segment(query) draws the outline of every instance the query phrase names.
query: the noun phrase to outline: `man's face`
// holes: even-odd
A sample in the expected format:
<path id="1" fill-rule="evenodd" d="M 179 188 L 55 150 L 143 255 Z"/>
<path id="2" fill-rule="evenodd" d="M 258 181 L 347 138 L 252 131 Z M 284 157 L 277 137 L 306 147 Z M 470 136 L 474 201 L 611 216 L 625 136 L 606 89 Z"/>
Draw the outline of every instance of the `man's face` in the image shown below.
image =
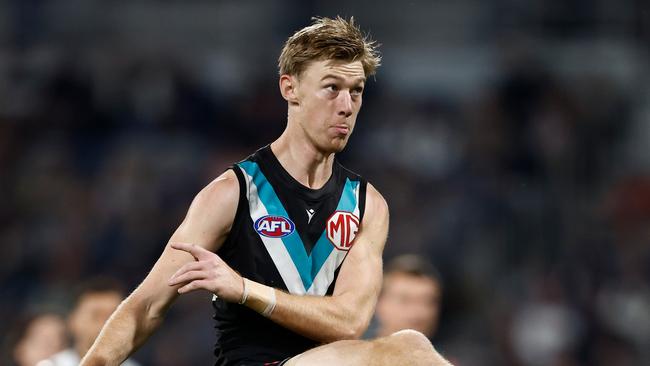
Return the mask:
<path id="1" fill-rule="evenodd" d="M 92 344 L 102 328 L 104 324 L 120 303 L 122 299 L 121 293 L 110 291 L 104 292 L 93 292 L 82 295 L 77 304 L 70 317 L 70 329 L 74 339 L 80 348 L 87 350 Z"/>
<path id="2" fill-rule="evenodd" d="M 21 366 L 30 366 L 34 365 L 39 361 L 49 357 L 65 348 L 66 339 L 65 326 L 63 319 L 55 315 L 43 315 L 33 320 L 28 326 L 24 336 L 16 345 L 13 356 L 17 364 Z"/>
<path id="3" fill-rule="evenodd" d="M 292 107 L 296 113 L 297 121 L 304 134 L 317 149 L 326 153 L 335 153 L 343 150 L 354 128 L 356 119 L 362 103 L 362 95 L 366 78 L 361 61 L 350 62 L 326 60 L 311 62 L 298 78 L 292 77 L 296 83 L 295 94 L 298 103 L 293 103 Z"/>
<path id="4" fill-rule="evenodd" d="M 381 335 L 387 335 L 403 329 L 413 329 L 421 332 L 429 337 L 433 336 L 437 327 L 440 308 L 441 292 L 439 284 L 431 278 L 403 273 L 393 273 L 386 276 L 382 293 L 377 304 L 377 316 L 380 323 Z"/>

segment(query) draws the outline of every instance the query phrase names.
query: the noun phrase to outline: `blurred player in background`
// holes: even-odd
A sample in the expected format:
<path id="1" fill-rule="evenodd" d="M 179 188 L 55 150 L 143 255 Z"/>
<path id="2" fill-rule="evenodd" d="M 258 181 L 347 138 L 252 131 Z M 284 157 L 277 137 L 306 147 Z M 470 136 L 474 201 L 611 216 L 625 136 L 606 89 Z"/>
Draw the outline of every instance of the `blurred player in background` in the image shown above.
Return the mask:
<path id="1" fill-rule="evenodd" d="M 279 88 L 288 105 L 288 118 L 285 131 L 278 139 L 228 170 L 202 190 L 195 198 L 184 221 L 172 236 L 160 258 L 144 281 L 118 308 L 83 361 L 81 365 L 115 365 L 123 360 L 145 341 L 161 323 L 166 311 L 178 295 L 200 289 L 213 293 L 217 336 L 215 354 L 220 365 L 448 365 L 421 332 L 404 331 L 371 341 L 356 340 L 366 329 L 373 313 L 382 280 L 382 255 L 388 229 L 388 210 L 386 202 L 375 188 L 358 175 L 342 167 L 335 159 L 335 154 L 343 150 L 354 128 L 367 78 L 375 73 L 380 61 L 374 42 L 368 40 L 352 20 L 320 18 L 288 39 L 279 59 Z"/>
<path id="2" fill-rule="evenodd" d="M 19 366 L 34 366 L 39 361 L 65 348 L 67 339 L 66 338 L 65 323 L 62 317 L 57 314 L 46 312 L 27 316 L 16 321 L 11 332 L 3 335 L 9 337 L 8 346 L 13 362 Z"/>
<path id="3" fill-rule="evenodd" d="M 432 339 L 437 329 L 438 325 L 442 295 L 442 286 L 438 272 L 431 264 L 420 256 L 412 255 L 402 255 L 391 260 L 386 267 L 383 286 L 378 301 L 376 309 L 376 317 L 378 326 L 374 335 L 382 337 L 404 329 L 414 329 Z"/>
<path id="4" fill-rule="evenodd" d="M 96 339 L 104 324 L 124 298 L 124 291 L 118 282 L 108 278 L 95 278 L 81 285 L 75 298 L 75 302 L 68 318 L 68 329 L 72 339 L 72 347 L 65 349 L 38 363 L 37 366 L 74 366 L 79 365 L 81 357 L 86 353 Z M 138 364 L 128 359 L 122 365 L 137 366 Z"/>

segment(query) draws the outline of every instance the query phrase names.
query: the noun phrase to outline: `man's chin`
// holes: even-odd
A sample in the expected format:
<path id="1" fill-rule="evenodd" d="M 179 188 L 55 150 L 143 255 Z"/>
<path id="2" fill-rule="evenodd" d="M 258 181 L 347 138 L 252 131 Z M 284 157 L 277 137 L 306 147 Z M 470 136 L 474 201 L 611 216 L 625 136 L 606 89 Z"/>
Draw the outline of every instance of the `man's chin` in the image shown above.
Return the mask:
<path id="1" fill-rule="evenodd" d="M 343 151 L 347 144 L 347 138 L 334 138 L 330 140 L 320 144 L 317 146 L 320 151 L 325 154 L 335 154 Z"/>
<path id="2" fill-rule="evenodd" d="M 348 138 L 351 136 L 347 135 L 349 136 L 335 138 L 331 141 L 333 153 L 340 153 L 346 147 L 348 143 Z"/>
<path id="3" fill-rule="evenodd" d="M 347 144 L 347 139 L 335 139 L 331 144 L 331 152 L 334 153 L 339 153 L 344 150 Z"/>

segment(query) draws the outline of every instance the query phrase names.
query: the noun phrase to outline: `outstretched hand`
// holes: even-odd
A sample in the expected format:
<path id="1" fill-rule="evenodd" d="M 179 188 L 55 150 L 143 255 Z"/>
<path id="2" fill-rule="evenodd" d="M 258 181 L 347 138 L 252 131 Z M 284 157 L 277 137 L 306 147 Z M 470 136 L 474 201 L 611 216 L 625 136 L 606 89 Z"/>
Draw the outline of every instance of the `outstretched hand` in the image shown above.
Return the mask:
<path id="1" fill-rule="evenodd" d="M 239 302 L 243 294 L 243 280 L 241 276 L 231 268 L 216 254 L 194 244 L 182 243 L 171 243 L 170 246 L 174 249 L 184 251 L 192 255 L 195 260 L 184 265 L 170 278 L 168 282 L 169 286 L 180 286 L 177 291 L 182 294 L 201 289 L 206 290 L 229 302 Z"/>

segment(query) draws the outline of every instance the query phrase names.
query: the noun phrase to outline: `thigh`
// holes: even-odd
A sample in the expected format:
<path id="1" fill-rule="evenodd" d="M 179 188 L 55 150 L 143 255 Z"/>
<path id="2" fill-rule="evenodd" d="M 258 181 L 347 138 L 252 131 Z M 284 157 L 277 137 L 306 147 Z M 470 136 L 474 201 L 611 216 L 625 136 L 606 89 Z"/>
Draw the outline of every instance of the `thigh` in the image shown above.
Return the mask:
<path id="1" fill-rule="evenodd" d="M 375 339 L 371 341 L 355 340 L 349 340 L 339 341 L 317 347 L 292 358 L 284 365 L 289 366 L 329 366 L 333 365 L 348 366 L 365 366 L 369 365 L 378 366 L 408 365 L 415 366 L 452 366 L 442 356 L 437 353 L 427 338 L 421 333 L 410 330 L 404 330 L 382 338 Z"/>
<path id="2" fill-rule="evenodd" d="M 368 357 L 373 346 L 371 342 L 360 340 L 344 340 L 323 345 L 315 348 L 293 357 L 284 364 L 287 366 L 297 366 L 308 365 L 312 366 L 327 365 L 339 365 L 343 366 L 362 365 L 367 365 Z"/>

